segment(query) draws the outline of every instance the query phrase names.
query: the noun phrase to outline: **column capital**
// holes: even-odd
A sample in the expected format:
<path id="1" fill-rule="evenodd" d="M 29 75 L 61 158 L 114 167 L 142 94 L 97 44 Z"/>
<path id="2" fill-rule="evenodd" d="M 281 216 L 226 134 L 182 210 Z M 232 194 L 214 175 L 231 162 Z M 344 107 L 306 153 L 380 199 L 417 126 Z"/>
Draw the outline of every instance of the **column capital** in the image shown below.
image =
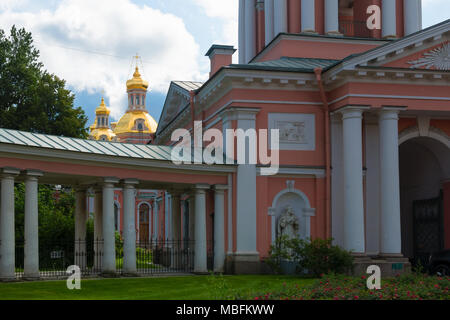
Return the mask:
<path id="1" fill-rule="evenodd" d="M 134 187 L 134 186 L 139 184 L 139 180 L 137 179 L 124 179 L 121 181 L 123 186 L 126 187 Z"/>
<path id="2" fill-rule="evenodd" d="M 12 167 L 3 167 L 5 168 L 0 168 L 0 175 L 3 177 L 14 177 L 20 174 L 20 170 Z"/>
<path id="3" fill-rule="evenodd" d="M 215 185 L 214 184 L 213 189 L 217 194 L 217 192 L 220 193 L 224 193 L 226 189 L 227 191 L 228 187 L 227 185 Z"/>
<path id="4" fill-rule="evenodd" d="M 198 185 L 194 185 L 196 186 L 194 187 L 196 191 L 197 191 L 204 190 L 202 191 L 208 190 L 210 189 L 210 185 L 208 184 L 196 184 Z"/>
<path id="5" fill-rule="evenodd" d="M 341 108 L 336 111 L 337 112 L 342 114 L 342 118 L 343 120 L 351 118 L 362 118 L 362 116 L 363 112 L 369 110 L 371 106 L 364 106 L 350 105 Z"/>
<path id="6" fill-rule="evenodd" d="M 45 173 L 40 170 L 29 169 L 22 172 L 25 175 L 23 176 L 29 177 L 33 177 L 38 178 L 43 176 L 44 174 Z"/>
<path id="7" fill-rule="evenodd" d="M 120 180 L 118 178 L 114 177 L 107 177 L 103 178 L 103 184 L 104 188 L 106 186 L 115 186 L 113 185 L 119 183 Z"/>

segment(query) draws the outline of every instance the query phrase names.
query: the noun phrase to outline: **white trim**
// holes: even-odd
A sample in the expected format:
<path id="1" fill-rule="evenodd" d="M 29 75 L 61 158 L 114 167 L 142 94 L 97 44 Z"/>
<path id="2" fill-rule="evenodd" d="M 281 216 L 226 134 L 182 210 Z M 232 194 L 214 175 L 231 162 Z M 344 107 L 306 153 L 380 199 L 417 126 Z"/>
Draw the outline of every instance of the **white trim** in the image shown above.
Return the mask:
<path id="1" fill-rule="evenodd" d="M 0 143 L 0 154 L 3 156 L 7 156 L 12 157 L 11 153 L 16 154 L 26 155 L 28 160 L 29 158 L 34 156 L 45 157 L 49 159 L 70 160 L 75 160 L 105 164 L 132 166 L 144 167 L 149 169 L 152 168 L 158 168 L 171 169 L 183 171 L 194 171 L 217 172 L 234 172 L 236 169 L 234 165 L 178 165 L 173 164 L 170 160 L 158 160 L 146 159 L 130 158 L 118 156 L 102 155 L 92 154 L 74 151 L 48 149 L 37 147 Z"/>
<path id="2" fill-rule="evenodd" d="M 330 105 L 341 101 L 347 98 L 357 97 L 366 98 L 376 98 L 397 99 L 404 99 L 423 100 L 437 100 L 450 101 L 450 97 L 436 97 L 414 96 L 407 96 L 385 95 L 381 95 L 361 94 L 348 94 L 346 95 L 329 102 Z"/>
<path id="3" fill-rule="evenodd" d="M 280 167 L 277 175 L 289 175 L 314 176 L 317 178 L 324 178 L 326 175 L 325 169 L 307 168 L 299 168 L 291 167 L 293 168 L 285 167 Z M 260 176 L 261 174 L 261 167 L 257 167 L 257 175 Z"/>
<path id="4" fill-rule="evenodd" d="M 401 145 L 409 140 L 420 137 L 428 137 L 436 140 L 440 142 L 446 146 L 450 149 L 450 137 L 448 137 L 445 133 L 438 129 L 433 127 L 430 127 L 430 128 L 426 134 L 427 135 L 421 135 L 421 133 L 418 127 L 416 126 L 417 127 L 410 128 L 405 130 L 400 133 L 399 138 L 399 145 Z"/>

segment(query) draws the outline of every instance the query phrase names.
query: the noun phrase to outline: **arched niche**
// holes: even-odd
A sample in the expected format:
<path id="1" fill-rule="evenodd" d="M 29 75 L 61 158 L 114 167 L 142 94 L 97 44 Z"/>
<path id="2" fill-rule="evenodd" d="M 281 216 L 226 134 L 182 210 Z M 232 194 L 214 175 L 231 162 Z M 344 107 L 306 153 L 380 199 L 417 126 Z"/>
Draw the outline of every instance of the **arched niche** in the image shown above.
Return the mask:
<path id="1" fill-rule="evenodd" d="M 277 228 L 279 219 L 289 205 L 294 211 L 294 213 L 298 220 L 299 224 L 298 236 L 303 239 L 307 239 L 311 236 L 310 225 L 310 218 L 314 216 L 317 209 L 311 208 L 310 202 L 307 196 L 301 191 L 294 187 L 296 181 L 286 181 L 287 188 L 278 193 L 274 198 L 272 204 L 268 211 L 269 216 L 271 216 L 271 222 L 272 226 L 271 231 L 271 235 L 272 243 L 275 243 L 277 236 Z"/>

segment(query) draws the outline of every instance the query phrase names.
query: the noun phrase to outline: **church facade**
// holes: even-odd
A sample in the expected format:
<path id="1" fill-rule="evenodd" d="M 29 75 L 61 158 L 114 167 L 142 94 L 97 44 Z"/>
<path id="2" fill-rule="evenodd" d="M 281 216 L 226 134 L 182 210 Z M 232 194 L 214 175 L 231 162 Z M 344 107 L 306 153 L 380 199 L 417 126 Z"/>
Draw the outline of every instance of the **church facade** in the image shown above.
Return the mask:
<path id="1" fill-rule="evenodd" d="M 229 270 L 234 272 L 261 271 L 263 261 L 280 232 L 280 222 L 285 220 L 294 212 L 295 233 L 302 238 L 333 238 L 335 243 L 354 253 L 361 265 L 378 263 L 388 273 L 399 267 L 408 268 L 409 262 L 426 261 L 430 253 L 450 247 L 450 139 L 449 52 L 450 20 L 422 30 L 421 1 L 383 0 L 346 1 L 330 0 L 241 0 L 239 8 L 239 64 L 232 64 L 233 46 L 213 45 L 207 54 L 211 61 L 210 78 L 204 83 L 172 81 L 153 143 L 172 146 L 171 135 L 176 128 L 194 129 L 194 121 L 201 121 L 204 129 L 280 129 L 280 170 L 276 176 L 263 176 L 260 171 L 265 165 L 259 160 L 258 165 L 240 165 L 229 181 L 227 192 L 228 207 L 222 231 Z M 207 215 L 208 237 L 216 241 L 212 204 Z"/>
<path id="2" fill-rule="evenodd" d="M 26 181 L 26 253 L 25 274 L 31 277 L 38 273 L 37 220 L 37 183 L 72 185 L 77 191 L 75 239 L 85 239 L 87 212 L 94 211 L 95 236 L 103 239 L 102 272 L 116 272 L 114 230 L 124 237 L 124 271 L 136 274 L 136 240 L 147 242 L 166 239 L 194 241 L 194 272 L 259 273 L 269 271 L 265 263 L 271 246 L 281 234 L 306 238 L 334 238 L 334 243 L 354 253 L 358 266 L 379 264 L 386 275 L 406 271 L 412 262 L 423 261 L 433 252 L 450 248 L 450 20 L 425 29 L 421 27 L 420 0 L 239 0 L 239 64 L 233 64 L 232 57 L 236 50 L 232 46 L 214 45 L 206 52 L 211 62 L 210 78 L 205 82 L 173 81 L 170 85 L 158 125 L 145 108 L 148 85 L 137 70 L 127 84 L 128 110 L 118 123 L 110 123 L 108 106 L 102 101 L 96 112 L 96 122 L 91 128 L 91 141 L 46 136 L 0 129 L 1 215 L 0 279 L 14 277 L 14 234 L 9 227 L 14 224 L 14 181 Z M 178 142 L 172 140 L 173 131 L 183 128 L 193 133 L 195 123 L 201 123 L 203 130 L 274 129 L 279 131 L 279 169 L 276 175 L 263 175 L 267 163 L 261 158 L 254 164 L 173 164 L 170 153 Z M 86 207 L 86 190 L 94 190 L 95 202 L 92 210 Z M 247 151 L 255 146 L 247 144 Z"/>

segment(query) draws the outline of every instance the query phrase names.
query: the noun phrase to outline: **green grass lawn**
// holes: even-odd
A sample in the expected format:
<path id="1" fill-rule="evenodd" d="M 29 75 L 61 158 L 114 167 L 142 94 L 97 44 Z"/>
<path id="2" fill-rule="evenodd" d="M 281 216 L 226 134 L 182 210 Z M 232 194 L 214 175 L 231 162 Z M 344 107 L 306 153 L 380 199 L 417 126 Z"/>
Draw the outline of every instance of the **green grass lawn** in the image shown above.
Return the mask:
<path id="1" fill-rule="evenodd" d="M 225 276 L 221 279 L 215 276 L 213 282 L 211 276 L 192 276 L 156 278 L 116 279 L 82 280 L 81 285 L 81 290 L 67 290 L 66 281 L 61 281 L 6 283 L 0 283 L 0 300 L 128 300 L 212 300 L 220 291 L 219 287 L 225 284 L 228 289 L 249 291 L 274 290 L 281 288 L 284 284 L 297 284 L 301 286 L 310 284 L 315 280 L 288 276 L 261 276 L 248 275 L 244 276 Z"/>

